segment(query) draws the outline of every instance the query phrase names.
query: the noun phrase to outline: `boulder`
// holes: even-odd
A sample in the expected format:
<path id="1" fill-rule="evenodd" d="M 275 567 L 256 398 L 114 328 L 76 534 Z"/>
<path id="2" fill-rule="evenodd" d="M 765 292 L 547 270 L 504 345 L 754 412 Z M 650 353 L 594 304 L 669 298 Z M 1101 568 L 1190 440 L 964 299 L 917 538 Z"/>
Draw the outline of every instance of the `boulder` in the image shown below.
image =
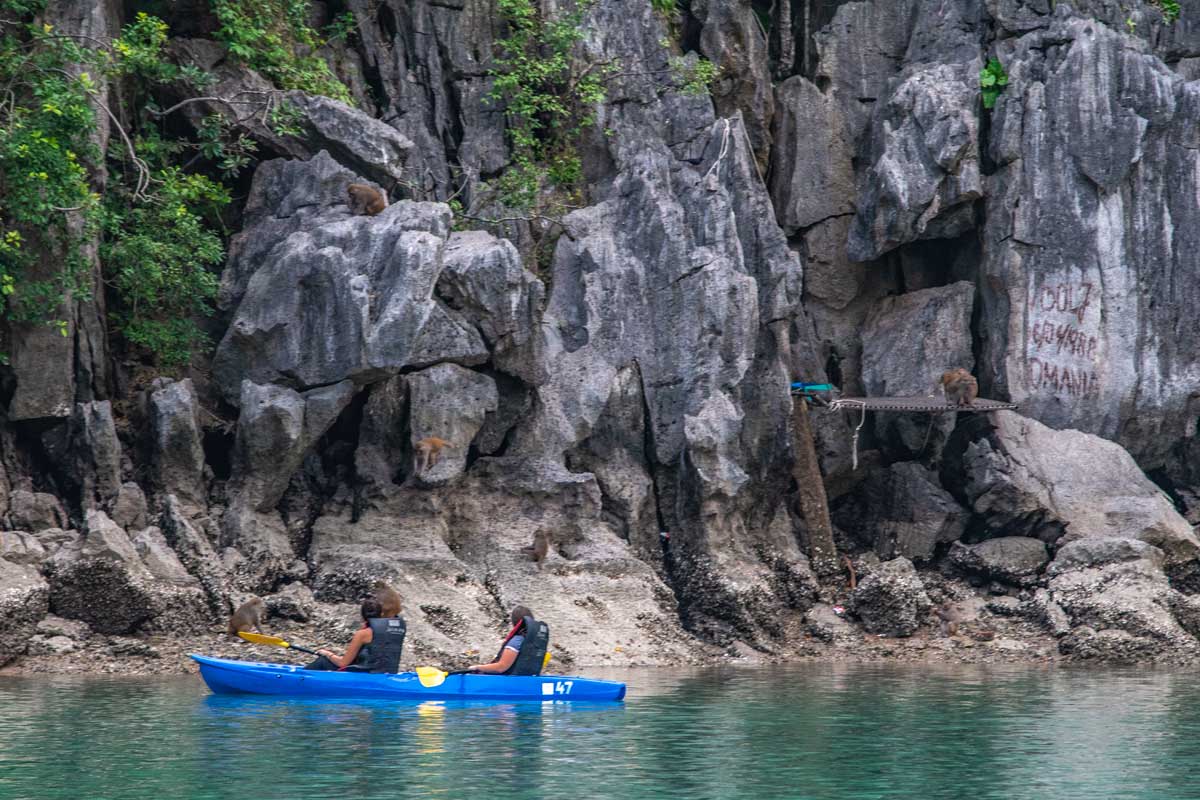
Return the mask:
<path id="1" fill-rule="evenodd" d="M 143 562 L 128 535 L 101 511 L 89 511 L 87 515 L 87 533 L 75 547 L 61 549 L 45 563 L 44 570 L 50 584 L 50 606 L 57 615 L 83 620 L 100 633 L 128 633 L 136 630 L 157 631 L 194 631 L 209 619 L 199 589 L 178 586 L 155 577 Z"/>
<path id="2" fill-rule="evenodd" d="M 1038 536 L 1048 543 L 1064 543 L 1085 539 L 1137 539 L 1163 550 L 1167 573 L 1184 584 L 1195 580 L 1200 552 L 1200 542 L 1187 522 L 1160 489 L 1143 474 L 1127 451 L 1117 444 L 1075 430 L 1057 431 L 1008 410 L 991 415 L 992 424 L 983 427 L 963 453 L 962 468 L 966 480 L 965 494 L 986 529 L 1000 535 Z"/>
<path id="3" fill-rule="evenodd" d="M 1136 540 L 1107 539 L 1099 548 L 1093 541 L 1081 540 L 1065 546 L 1051 567 L 1050 597 L 1066 614 L 1072 627 L 1071 633 L 1060 640 L 1060 650 L 1074 658 L 1113 661 L 1135 661 L 1158 660 L 1164 657 L 1194 657 L 1200 654 L 1200 648 L 1193 634 L 1200 631 L 1194 624 L 1198 618 L 1192 601 L 1172 589 L 1163 570 L 1167 555 L 1157 548 Z"/>
<path id="4" fill-rule="evenodd" d="M 976 574 L 988 579 L 1025 586 L 1035 583 L 1039 574 L 1049 561 L 1046 545 L 1038 539 L 1011 536 L 991 539 L 970 546 L 957 541 L 950 550 L 948 561 L 957 568 L 966 572 Z"/>
<path id="5" fill-rule="evenodd" d="M 351 379 L 360 384 L 379 380 L 405 368 L 419 368 L 447 360 L 469 365 L 485 362 L 489 352 L 476 328 L 434 298 L 451 217 L 446 205 L 403 201 L 389 205 L 379 216 L 347 216 L 332 211 L 276 243 L 253 274 L 213 361 L 214 380 L 229 403 L 240 403 L 242 382 L 287 384 L 300 391 Z"/>
<path id="6" fill-rule="evenodd" d="M 10 494 L 8 516 L 9 524 L 13 529 L 35 531 L 51 528 L 61 528 L 66 526 L 67 518 L 60 503 L 54 495 L 43 493 L 37 493 L 18 488 Z"/>
<path id="7" fill-rule="evenodd" d="M 301 622 L 308 622 L 313 615 L 315 608 L 315 601 L 312 591 L 302 583 L 289 583 L 274 594 L 264 598 L 269 613 L 273 616 Z"/>
<path id="8" fill-rule="evenodd" d="M 0 667 L 24 653 L 38 623 L 48 612 L 49 587 L 36 568 L 23 564 L 17 564 L 0 557 Z"/>
<path id="9" fill-rule="evenodd" d="M 144 493 L 137 483 L 127 482 L 120 486 L 116 499 L 110 512 L 111 519 L 122 528 L 139 530 L 147 526 L 147 501 Z"/>
<path id="10" fill-rule="evenodd" d="M 153 484 L 163 494 L 173 494 L 181 501 L 200 509 L 205 508 L 207 495 L 204 480 L 205 457 L 203 448 L 199 415 L 200 407 L 192 381 L 188 378 L 177 382 L 162 378 L 155 381 L 149 397 L 150 445 Z"/>
<path id="11" fill-rule="evenodd" d="M 131 540 L 142 562 L 156 579 L 181 586 L 194 586 L 199 583 L 184 567 L 176 555 L 170 548 L 161 530 L 155 526 L 150 526 L 134 535 Z"/>
<path id="12" fill-rule="evenodd" d="M 221 561 L 212 544 L 212 537 L 205 531 L 206 518 L 193 520 L 189 515 L 187 506 L 172 495 L 165 497 L 163 510 L 159 522 L 165 540 L 189 574 L 197 580 L 204 592 L 210 613 L 217 617 L 230 613 L 227 585 L 227 576 Z"/>
<path id="13" fill-rule="evenodd" d="M 241 387 L 239 416 L 234 452 L 230 491 L 233 505 L 244 505 L 256 511 L 265 512 L 275 508 L 287 487 L 288 483 L 310 449 L 333 424 L 355 394 L 355 386 L 349 380 L 301 393 L 282 386 L 260 385 L 245 380 Z"/>
<path id="14" fill-rule="evenodd" d="M 937 474 L 914 462 L 905 462 L 874 471 L 849 494 L 839 500 L 834 509 L 833 520 L 838 527 L 874 549 L 881 559 L 890 559 L 901 556 L 910 560 L 926 561 L 933 558 L 939 545 L 955 542 L 962 536 L 970 515 L 938 482 Z"/>
<path id="15" fill-rule="evenodd" d="M 28 533 L 17 531 L 1 531 L 0 536 L 0 557 L 12 563 L 36 566 L 46 559 L 48 553 L 38 537 Z"/>
<path id="16" fill-rule="evenodd" d="M 911 562 L 905 558 L 897 558 L 882 563 L 862 580 L 851 595 L 849 606 L 851 611 L 859 617 L 865 631 L 888 636 L 909 637 L 923 624 L 932 610 L 932 604 Z"/>

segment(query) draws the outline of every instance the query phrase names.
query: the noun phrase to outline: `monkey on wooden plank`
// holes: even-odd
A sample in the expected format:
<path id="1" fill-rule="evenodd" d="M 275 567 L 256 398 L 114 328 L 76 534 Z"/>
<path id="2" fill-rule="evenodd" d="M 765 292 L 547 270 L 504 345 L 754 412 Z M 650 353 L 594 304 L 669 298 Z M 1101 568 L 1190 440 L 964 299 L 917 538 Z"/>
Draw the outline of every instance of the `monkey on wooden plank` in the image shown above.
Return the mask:
<path id="1" fill-rule="evenodd" d="M 382 212 L 387 206 L 386 196 L 379 190 L 366 184 L 352 183 L 347 188 L 350 210 L 357 215 L 376 215 Z"/>
<path id="2" fill-rule="evenodd" d="M 229 620 L 227 628 L 227 634 L 236 637 L 239 631 L 249 632 L 253 629 L 261 634 L 261 624 L 265 620 L 267 611 L 265 603 L 261 598 L 255 596 L 238 607 Z"/>
<path id="3" fill-rule="evenodd" d="M 951 403 L 957 406 L 972 406 L 978 395 L 978 384 L 976 378 L 963 368 L 955 368 L 942 374 L 940 381 L 947 402 Z"/>

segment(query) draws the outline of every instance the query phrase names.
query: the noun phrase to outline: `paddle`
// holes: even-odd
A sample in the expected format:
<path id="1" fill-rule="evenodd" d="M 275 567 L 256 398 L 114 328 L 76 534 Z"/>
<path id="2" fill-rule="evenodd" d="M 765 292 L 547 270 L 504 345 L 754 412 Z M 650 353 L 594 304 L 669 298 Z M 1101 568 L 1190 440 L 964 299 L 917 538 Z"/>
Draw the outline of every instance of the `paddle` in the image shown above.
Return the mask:
<path id="1" fill-rule="evenodd" d="M 446 672 L 434 667 L 424 666 L 416 667 L 416 671 L 419 680 L 423 687 L 432 688 L 440 686 L 449 675 L 468 674 L 470 670 L 458 670 Z M 551 658 L 551 653 L 547 652 L 543 660 L 543 670 Z"/>
<path id="2" fill-rule="evenodd" d="M 251 643 L 276 646 L 289 649 L 294 649 L 301 652 L 313 655 L 320 655 L 315 651 L 298 645 L 292 644 L 281 638 L 246 632 L 238 632 L 238 636 Z"/>

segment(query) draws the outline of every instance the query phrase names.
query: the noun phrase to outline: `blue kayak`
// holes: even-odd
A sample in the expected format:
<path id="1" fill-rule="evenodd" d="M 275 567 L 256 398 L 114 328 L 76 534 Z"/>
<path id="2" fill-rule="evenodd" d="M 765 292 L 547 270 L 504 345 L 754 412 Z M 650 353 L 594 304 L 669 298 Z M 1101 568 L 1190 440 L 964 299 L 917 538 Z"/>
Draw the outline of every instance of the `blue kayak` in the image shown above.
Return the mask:
<path id="1" fill-rule="evenodd" d="M 421 684 L 416 673 L 378 674 L 308 670 L 296 665 L 239 661 L 191 654 L 191 658 L 199 664 L 201 675 L 211 690 L 218 694 L 250 694 L 410 700 L 437 699 L 535 701 L 618 701 L 624 698 L 626 687 L 624 683 L 567 676 L 512 676 L 473 674 L 450 675 L 438 686 L 426 687 Z"/>

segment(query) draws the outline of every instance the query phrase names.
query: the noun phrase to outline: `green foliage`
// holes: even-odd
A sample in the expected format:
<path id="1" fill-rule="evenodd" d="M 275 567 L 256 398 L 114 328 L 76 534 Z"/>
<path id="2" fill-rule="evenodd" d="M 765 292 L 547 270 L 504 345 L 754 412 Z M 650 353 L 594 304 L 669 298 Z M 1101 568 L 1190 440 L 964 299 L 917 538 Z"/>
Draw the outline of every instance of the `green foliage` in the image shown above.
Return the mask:
<path id="1" fill-rule="evenodd" d="M 681 93 L 690 96 L 698 96 L 706 94 L 714 83 L 719 79 L 721 72 L 719 67 L 705 58 L 690 59 L 683 56 L 672 56 L 667 62 Z"/>
<path id="2" fill-rule="evenodd" d="M 88 93 L 94 89 L 93 77 L 86 71 L 75 73 L 64 68 L 67 63 L 87 64 L 87 55 L 71 40 L 57 36 L 48 27 L 27 29 L 27 39 L 21 39 L 10 29 L 0 41 L 0 82 L 8 88 L 8 97 L 0 107 L 0 291 L 5 316 L 23 321 L 50 321 L 65 331 L 65 324 L 57 317 L 66 294 L 81 291 L 80 278 L 87 264 L 80 249 L 83 233 L 88 229 L 98 200 L 89 186 L 87 163 L 100 157 L 88 136 L 96 129 Z M 77 223 L 71 228 L 64 223 L 67 209 L 77 213 Z"/>
<path id="3" fill-rule="evenodd" d="M 298 89 L 312 94 L 323 95 L 348 103 L 352 102 L 348 90 L 331 71 L 327 63 L 317 52 L 326 42 L 308 23 L 309 0 L 209 0 L 220 26 L 215 37 L 225 43 L 231 56 L 261 73 L 282 89 Z"/>
<path id="4" fill-rule="evenodd" d="M 490 100 L 503 102 L 508 115 L 508 132 L 512 149 L 511 165 L 493 185 L 510 208 L 529 211 L 537 205 L 545 183 L 570 191 L 580 181 L 582 170 L 574 143 L 593 119 L 593 108 L 606 98 L 604 81 L 613 71 L 611 64 L 578 65 L 571 57 L 572 48 L 584 37 L 581 22 L 588 3 L 582 0 L 570 11 L 555 19 L 542 19 L 533 0 L 498 0 L 498 10 L 508 25 L 508 36 L 498 41 Z"/>
<path id="5" fill-rule="evenodd" d="M 156 354 L 163 365 L 169 368 L 187 363 L 194 349 L 204 344 L 207 339 L 192 319 L 210 314 L 218 283 L 215 271 L 225 259 L 222 239 L 206 223 L 231 199 L 224 187 L 199 174 L 185 174 L 177 167 L 167 167 L 155 172 L 158 189 L 153 197 L 140 202 L 120 192 L 110 193 L 105 199 L 103 226 L 106 237 L 100 250 L 107 281 L 115 288 L 121 305 L 111 313 L 118 331 L 130 342 Z"/>
<path id="6" fill-rule="evenodd" d="M 99 236 L 104 281 L 111 289 L 110 320 L 128 343 L 148 349 L 165 366 L 182 364 L 205 338 L 193 320 L 210 312 L 218 281 L 212 270 L 224 259 L 222 240 L 214 230 L 219 209 L 230 201 L 221 184 L 171 165 L 187 150 L 218 146 L 210 142 L 191 143 L 162 138 L 152 124 L 128 145 L 123 135 L 110 138 L 109 177 L 103 198 L 92 190 L 89 177 L 105 156 L 92 141 L 101 100 L 97 89 L 110 79 L 127 78 L 134 87 L 196 77 L 166 60 L 167 25 L 156 18 L 142 13 L 110 44 L 56 34 L 50 26 L 8 26 L 0 40 L 0 81 L 8 90 L 0 108 L 0 314 L 12 320 L 50 323 L 68 335 L 61 311 L 65 296 L 84 297 L 91 289 L 91 263 L 82 244 Z M 36 5 L 3 0 L 7 12 Z M 237 145 L 221 142 L 222 154 Z"/>
<path id="7" fill-rule="evenodd" d="M 669 18 L 674 16 L 676 12 L 676 0 L 650 0 L 651 6 L 655 12 Z"/>
<path id="8" fill-rule="evenodd" d="M 1000 95 L 1008 84 L 1009 78 L 1000 61 L 993 57 L 981 71 L 979 77 L 983 103 L 985 109 L 992 109 Z"/>
<path id="9" fill-rule="evenodd" d="M 1164 19 L 1169 24 L 1173 23 L 1179 18 L 1181 11 L 1180 3 L 1176 0 L 1151 0 L 1153 4 L 1160 8 Z"/>

